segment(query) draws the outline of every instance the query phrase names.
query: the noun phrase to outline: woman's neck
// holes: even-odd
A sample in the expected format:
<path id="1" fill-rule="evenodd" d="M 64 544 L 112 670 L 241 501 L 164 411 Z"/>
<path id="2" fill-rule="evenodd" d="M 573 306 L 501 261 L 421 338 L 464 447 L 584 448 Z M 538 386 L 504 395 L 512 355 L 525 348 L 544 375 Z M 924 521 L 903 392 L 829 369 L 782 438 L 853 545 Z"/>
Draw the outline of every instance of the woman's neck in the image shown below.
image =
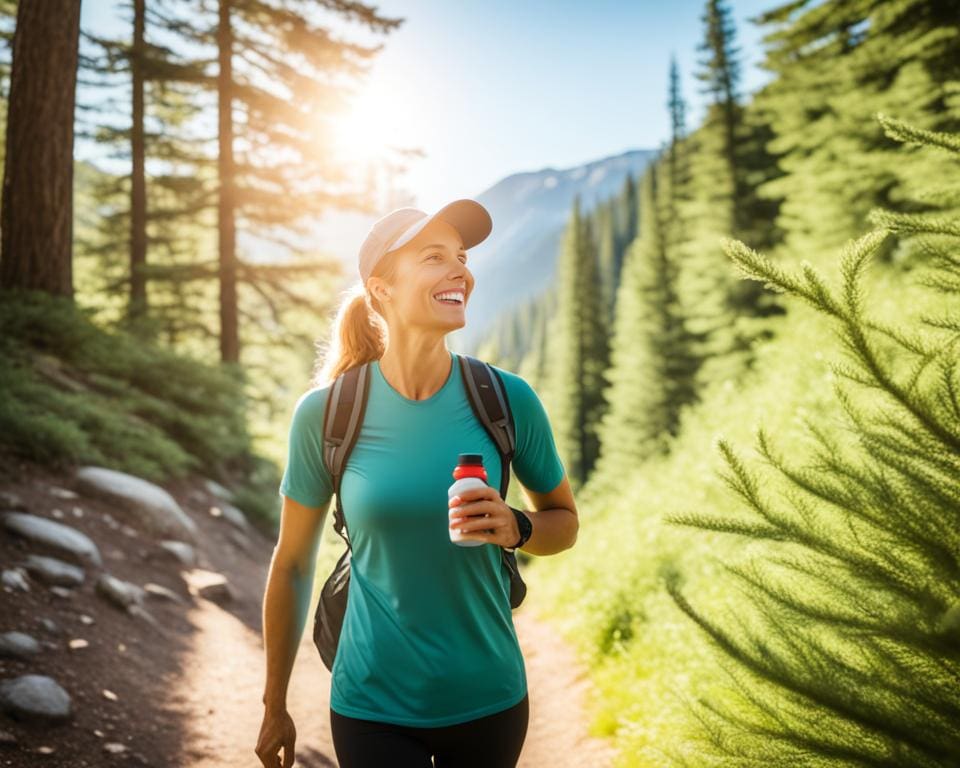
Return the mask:
<path id="1" fill-rule="evenodd" d="M 400 350 L 397 344 L 388 345 L 379 362 L 380 371 L 391 387 L 405 397 L 412 400 L 424 400 L 436 393 L 448 379 L 453 362 L 452 355 L 442 342 L 429 348 L 409 349 Z"/>

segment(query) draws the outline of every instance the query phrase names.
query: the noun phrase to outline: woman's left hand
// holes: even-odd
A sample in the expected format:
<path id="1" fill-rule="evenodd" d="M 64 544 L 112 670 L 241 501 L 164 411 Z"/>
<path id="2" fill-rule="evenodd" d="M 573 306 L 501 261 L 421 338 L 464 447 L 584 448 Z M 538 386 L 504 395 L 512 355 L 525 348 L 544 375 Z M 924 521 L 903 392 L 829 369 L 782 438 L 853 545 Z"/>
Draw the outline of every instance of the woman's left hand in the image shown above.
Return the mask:
<path id="1" fill-rule="evenodd" d="M 449 500 L 449 528 L 463 530 L 462 539 L 477 540 L 506 547 L 512 547 L 520 537 L 518 523 L 511 508 L 505 503 L 496 489 L 490 486 L 466 489 Z"/>

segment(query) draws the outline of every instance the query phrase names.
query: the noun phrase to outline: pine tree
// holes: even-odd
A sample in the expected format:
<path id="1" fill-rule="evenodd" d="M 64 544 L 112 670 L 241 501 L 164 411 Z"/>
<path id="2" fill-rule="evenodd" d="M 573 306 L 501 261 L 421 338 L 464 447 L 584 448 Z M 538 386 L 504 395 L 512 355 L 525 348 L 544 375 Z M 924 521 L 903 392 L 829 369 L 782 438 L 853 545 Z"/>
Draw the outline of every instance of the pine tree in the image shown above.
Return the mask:
<path id="1" fill-rule="evenodd" d="M 627 474 L 652 455 L 666 453 L 671 436 L 677 433 L 680 409 L 693 400 L 692 373 L 697 363 L 690 353 L 691 342 L 684 327 L 676 292 L 677 267 L 670 259 L 663 230 L 658 178 L 663 171 L 657 163 L 651 163 L 641 177 L 640 234 L 628 252 L 619 287 L 610 366 L 605 373 L 605 399 L 610 405 L 600 428 L 601 454 L 598 478 L 608 479 Z"/>
<path id="2" fill-rule="evenodd" d="M 871 116 L 878 111 L 896 113 L 925 130 L 952 132 L 960 131 L 960 101 L 957 97 L 960 67 L 955 30 L 960 8 L 955 0 L 893 0 L 881 3 L 859 0 L 844 2 L 833 1 L 815 4 L 787 2 L 758 15 L 755 21 L 763 27 L 766 43 L 763 67 L 775 76 L 754 95 L 754 104 L 774 130 L 769 149 L 777 153 L 781 176 L 764 184 L 762 194 L 783 200 L 776 225 L 783 233 L 785 258 L 810 260 L 816 266 L 828 267 L 839 247 L 863 229 L 867 212 L 878 205 L 893 211 L 909 212 L 908 201 L 940 172 L 940 159 L 923 154 L 904 163 L 905 150 L 885 136 Z M 888 241 L 875 257 L 885 262 L 892 257 L 895 245 Z M 897 250 L 900 258 L 910 260 L 912 251 Z"/>
<path id="3" fill-rule="evenodd" d="M 960 764 L 960 525 L 960 320 L 955 299 L 960 293 L 960 228 L 955 219 L 929 212 L 903 214 L 876 209 L 869 218 L 876 228 L 844 248 L 839 259 L 841 286 L 836 291 L 809 261 L 798 271 L 787 270 L 738 241 L 725 241 L 725 252 L 744 275 L 796 296 L 834 319 L 847 360 L 833 365 L 835 393 L 849 422 L 849 431 L 831 431 L 816 414 L 804 420 L 816 444 L 815 459 L 804 467 L 789 459 L 760 427 L 756 445 L 776 478 L 760 477 L 724 439 L 717 443 L 730 471 L 723 478 L 744 503 L 745 514 L 731 520 L 695 513 L 669 516 L 670 522 L 725 532 L 768 545 L 750 561 L 722 566 L 743 588 L 735 619 L 722 620 L 683 592 L 678 574 L 667 576 L 667 587 L 676 604 L 703 629 L 723 655 L 740 694 L 735 700 L 701 699 L 694 712 L 706 743 L 703 757 L 712 752 L 722 765 L 863 765 L 944 768 Z M 892 233 L 925 253 L 904 290 L 902 311 L 882 318 L 872 315 L 864 283 L 868 265 Z M 887 137 L 951 152 L 951 162 L 940 160 L 941 176 L 949 173 L 952 189 L 944 195 L 945 205 L 956 205 L 960 135 L 929 131 L 877 114 Z M 916 309 L 942 306 L 940 316 Z"/>
<path id="4" fill-rule="evenodd" d="M 767 333 L 764 323 L 753 323 L 752 318 L 782 313 L 773 291 L 738 279 L 729 268 L 720 248 L 721 237 L 736 237 L 759 249 L 772 246 L 777 232 L 767 225 L 776 215 L 776 201 L 759 198 L 758 186 L 777 173 L 775 158 L 765 151 L 770 129 L 741 102 L 739 49 L 735 45 L 735 29 L 728 7 L 720 0 L 708 0 L 703 14 L 704 38 L 698 49 L 705 53 L 695 77 L 703 83 L 708 102 L 702 126 L 683 143 L 690 179 L 687 198 L 676 212 L 683 226 L 681 289 L 691 331 L 703 340 L 699 353 L 705 360 L 699 375 L 700 389 L 716 381 L 733 381 L 751 365 L 753 341 Z"/>
<path id="5" fill-rule="evenodd" d="M 548 342 L 549 362 L 545 400 L 553 418 L 555 437 L 573 488 L 584 484 L 599 454 L 598 426 L 605 408 L 603 396 L 603 372 L 608 364 L 609 352 L 604 320 L 606 313 L 600 305 L 601 289 L 594 237 L 588 217 L 582 215 L 579 195 L 575 197 L 563 237 L 557 271 L 557 305 Z"/>
<path id="6" fill-rule="evenodd" d="M 616 288 L 622 266 L 622 259 L 617 247 L 617 235 L 614 224 L 614 208 L 617 200 L 609 200 L 599 203 L 594 213 L 598 240 L 598 261 L 602 290 L 602 304 L 607 310 L 607 323 L 612 326 L 616 296 Z"/>
<path id="7" fill-rule="evenodd" d="M 210 227 L 214 198 L 214 160 L 204 153 L 205 139 L 189 136 L 189 125 L 203 113 L 199 83 L 204 80 L 203 63 L 187 59 L 151 38 L 168 28 L 171 21 L 158 11 L 159 1 L 132 0 L 129 37 L 110 39 L 83 32 L 83 37 L 95 45 L 99 55 L 81 56 L 81 69 L 106 97 L 99 105 L 85 104 L 81 116 L 81 133 L 110 148 L 112 157 L 129 160 L 129 174 L 96 174 L 89 190 L 100 212 L 98 227 L 83 231 L 77 239 L 77 260 L 92 259 L 96 265 L 89 270 L 101 281 L 90 289 L 92 303 L 100 312 L 119 304 L 126 305 L 121 317 L 103 317 L 147 338 L 164 337 L 171 342 L 179 337 L 179 329 L 189 323 L 196 327 L 209 297 L 185 280 L 185 270 L 197 270 L 197 256 L 204 248 L 204 230 Z M 154 302 L 148 302 L 148 288 L 156 292 Z M 118 125 L 104 116 L 122 116 Z M 84 123 L 93 123 L 85 132 Z"/>

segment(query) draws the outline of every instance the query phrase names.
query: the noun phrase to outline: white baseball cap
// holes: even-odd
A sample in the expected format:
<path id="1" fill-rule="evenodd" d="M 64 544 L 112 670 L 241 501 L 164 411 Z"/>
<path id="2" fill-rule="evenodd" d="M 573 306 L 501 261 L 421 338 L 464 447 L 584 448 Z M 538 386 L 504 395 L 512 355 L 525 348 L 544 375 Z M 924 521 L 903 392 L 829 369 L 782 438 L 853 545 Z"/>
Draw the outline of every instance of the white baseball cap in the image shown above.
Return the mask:
<path id="1" fill-rule="evenodd" d="M 409 242 L 433 220 L 439 218 L 449 223 L 459 232 L 465 249 L 470 249 L 484 240 L 492 231 L 492 218 L 484 206 L 472 199 L 457 199 L 441 208 L 432 215 L 413 207 L 397 208 L 384 216 L 374 223 L 359 250 L 358 271 L 364 284 L 375 266 L 383 256 Z"/>

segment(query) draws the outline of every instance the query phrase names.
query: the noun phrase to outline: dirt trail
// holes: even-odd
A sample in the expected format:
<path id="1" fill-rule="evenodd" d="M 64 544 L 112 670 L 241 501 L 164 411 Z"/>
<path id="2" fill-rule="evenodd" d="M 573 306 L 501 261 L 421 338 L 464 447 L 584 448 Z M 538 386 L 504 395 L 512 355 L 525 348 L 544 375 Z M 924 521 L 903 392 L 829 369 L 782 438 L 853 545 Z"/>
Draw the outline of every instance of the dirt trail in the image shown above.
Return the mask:
<path id="1" fill-rule="evenodd" d="M 53 486 L 70 486 L 69 479 L 46 469 L 25 465 L 0 472 L 0 491 L 15 494 L 21 507 L 35 514 L 67 522 L 95 540 L 104 557 L 103 571 L 141 585 L 154 581 L 180 596 L 180 600 L 151 599 L 147 604 L 155 625 L 116 609 L 95 593 L 93 571 L 79 587 L 60 595 L 36 581 L 29 591 L 0 590 L 0 631 L 27 631 L 42 639 L 44 652 L 26 659 L 0 658 L 0 679 L 31 672 L 51 675 L 65 687 L 75 704 L 70 721 L 55 725 L 21 722 L 0 714 L 0 767 L 41 764 L 54 768 L 100 768 L 120 764 L 167 768 L 235 768 L 259 765 L 254 749 L 261 721 L 264 668 L 261 628 L 263 590 L 275 540 L 251 529 L 241 536 L 223 515 L 212 514 L 217 499 L 200 491 L 191 479 L 169 485 L 168 489 L 198 526 L 199 570 L 186 571 L 140 529 L 117 525 L 112 516 L 118 511 L 109 501 L 81 496 L 67 500 Z M 533 592 L 513 615 L 525 659 L 530 697 L 530 725 L 519 765 L 524 768 L 613 765 L 613 752 L 606 741 L 588 736 L 584 708 L 588 682 L 572 651 L 535 612 Z M 305 768 L 337 765 L 329 728 L 330 676 L 314 647 L 308 621 L 289 687 L 288 705 L 297 728 L 296 764 Z M 232 598 L 215 602 L 196 594 L 194 579 L 210 572 L 222 574 L 228 581 Z M 35 545 L 13 535 L 0 535 L 0 563 L 18 563 L 35 550 Z M 75 651 L 67 642 L 77 638 L 84 644 Z M 43 621 L 56 623 L 55 629 L 44 630 Z"/>
<path id="2" fill-rule="evenodd" d="M 175 704 L 186 722 L 184 754 L 196 768 L 214 768 L 256 764 L 253 749 L 260 724 L 263 671 L 262 639 L 241 622 L 215 604 L 202 600 L 190 619 L 198 630 L 183 662 L 182 679 L 189 681 Z M 525 605 L 513 614 L 526 661 L 530 699 L 530 722 L 519 768 L 611 766 L 614 752 L 607 742 L 587 735 L 583 705 L 589 682 L 570 649 Z M 309 629 L 305 631 L 288 691 L 288 707 L 297 728 L 296 764 L 308 768 L 337 766 L 330 733 L 328 711 L 330 676 L 313 647 Z"/>

